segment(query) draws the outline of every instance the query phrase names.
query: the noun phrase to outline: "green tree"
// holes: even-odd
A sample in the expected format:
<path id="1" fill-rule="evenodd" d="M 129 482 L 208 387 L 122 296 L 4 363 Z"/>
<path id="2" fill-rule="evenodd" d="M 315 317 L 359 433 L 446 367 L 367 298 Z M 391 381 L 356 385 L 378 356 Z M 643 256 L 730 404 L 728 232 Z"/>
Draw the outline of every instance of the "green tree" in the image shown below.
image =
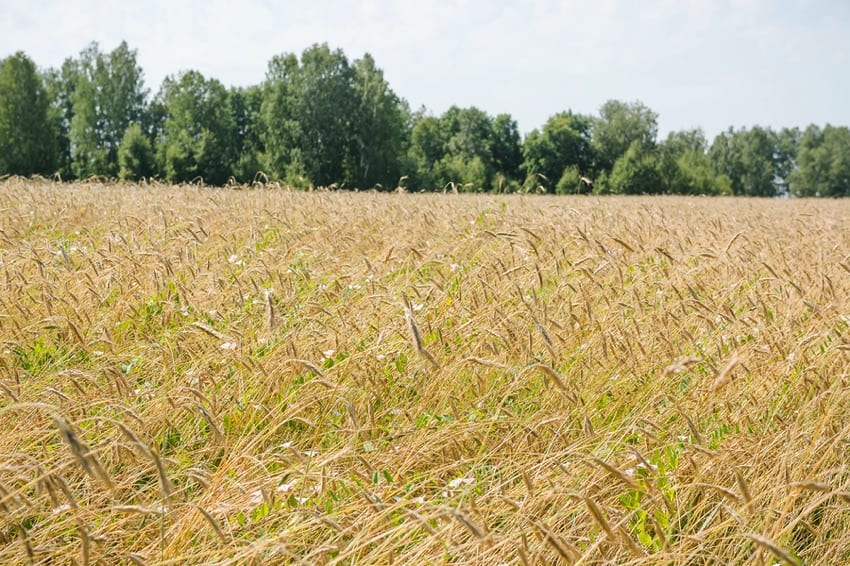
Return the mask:
<path id="1" fill-rule="evenodd" d="M 442 122 L 449 133 L 446 149 L 448 154 L 466 160 L 471 160 L 477 156 L 488 170 L 492 164 L 493 160 L 491 144 L 492 128 L 492 119 L 483 111 L 475 107 L 464 108 L 452 107 L 446 113 Z"/>
<path id="2" fill-rule="evenodd" d="M 303 52 L 300 61 L 292 54 L 277 56 L 270 61 L 266 84 L 267 94 L 263 107 L 265 161 L 276 176 L 288 179 L 305 174 L 310 183 L 323 186 L 339 183 L 354 187 L 359 181 L 360 148 L 357 139 L 359 128 L 358 111 L 360 107 L 359 95 L 355 86 L 356 72 L 340 49 L 332 51 L 326 44 L 315 44 Z"/>
<path id="3" fill-rule="evenodd" d="M 135 50 L 130 50 L 125 41 L 116 48 L 108 54 L 101 53 L 97 44 L 93 43 L 81 53 L 71 99 L 73 115 L 70 122 L 69 136 L 73 173 L 78 177 L 97 175 L 116 176 L 118 172 L 118 149 L 130 123 L 142 123 L 145 118 L 147 92 L 144 88 L 142 69 L 137 64 Z"/>
<path id="4" fill-rule="evenodd" d="M 435 165 L 444 157 L 447 139 L 439 118 L 432 116 L 426 116 L 421 113 L 415 118 L 411 133 L 411 139 L 409 151 L 410 161 L 413 167 L 412 171 L 407 172 L 410 177 L 409 181 L 414 186 L 419 188 L 432 189 L 436 188 L 440 182 L 435 171 Z"/>
<path id="5" fill-rule="evenodd" d="M 200 72 L 192 70 L 181 73 L 178 77 L 166 77 L 158 96 L 167 112 L 157 150 L 157 158 L 166 179 L 173 182 L 190 181 L 198 177 L 212 185 L 224 185 L 232 174 L 234 164 L 237 158 L 236 137 L 236 124 L 232 113 L 227 89 L 216 79 L 206 79 Z"/>
<path id="6" fill-rule="evenodd" d="M 651 151 L 656 145 L 658 115 L 642 103 L 638 101 L 631 103 L 615 100 L 609 100 L 600 107 L 599 117 L 594 119 L 592 123 L 592 141 L 596 156 L 596 170 L 611 171 L 616 161 L 636 142 L 643 151 Z"/>
<path id="7" fill-rule="evenodd" d="M 635 140 L 621 157 L 617 159 L 608 179 L 608 188 L 611 192 L 627 194 L 656 194 L 665 192 L 665 185 L 656 153 L 645 148 L 640 140 Z"/>
<path id="8" fill-rule="evenodd" d="M 266 173 L 297 186 L 310 183 L 300 155 L 301 129 L 298 109 L 301 103 L 297 83 L 300 70 L 297 57 L 292 54 L 274 56 L 269 63 L 263 90 L 263 99 L 260 111 L 260 141 L 263 149 L 260 159 Z"/>
<path id="9" fill-rule="evenodd" d="M 50 118 L 48 97 L 43 81 L 31 59 L 21 51 L 0 61 L 0 174 L 30 175 L 35 174 L 50 174 L 55 171 L 57 159 L 58 139 L 58 131 Z"/>
<path id="10" fill-rule="evenodd" d="M 706 154 L 690 150 L 679 156 L 675 163 L 676 173 L 671 182 L 668 181 L 668 192 L 673 193 L 699 195 L 732 195 L 731 181 L 724 175 L 717 175 L 708 159 Z"/>
<path id="11" fill-rule="evenodd" d="M 438 178 L 445 181 L 444 185 L 454 184 L 456 190 L 463 192 L 476 192 L 488 189 L 488 169 L 481 157 L 475 156 L 469 159 L 457 154 L 450 154 L 443 157 L 435 166 L 435 171 Z"/>
<path id="12" fill-rule="evenodd" d="M 526 175 L 526 186 L 541 186 L 549 192 L 553 191 L 567 168 L 575 167 L 581 176 L 593 176 L 594 152 L 591 143 L 591 118 L 570 111 L 556 114 L 548 119 L 541 130 L 533 130 L 526 138 L 522 148 L 523 154 L 523 169 Z"/>
<path id="13" fill-rule="evenodd" d="M 67 58 L 60 69 L 48 69 L 44 75 L 50 106 L 49 114 L 52 126 L 57 133 L 57 171 L 62 179 L 72 179 L 73 177 L 70 137 L 70 127 L 73 114 L 73 95 L 79 76 L 79 66 L 78 61 L 72 58 Z"/>
<path id="14" fill-rule="evenodd" d="M 775 138 L 775 157 L 777 180 L 781 194 L 790 194 L 790 176 L 797 166 L 796 161 L 803 134 L 800 129 L 796 128 L 785 128 L 774 134 Z"/>
<path id="15" fill-rule="evenodd" d="M 846 127 L 835 127 L 828 124 L 822 130 L 814 125 L 809 126 L 802 136 L 797 157 L 797 169 L 789 175 L 791 193 L 796 196 L 822 196 L 827 197 L 850 196 L 850 130 Z"/>
<path id="16" fill-rule="evenodd" d="M 504 188 L 506 182 L 514 181 L 517 161 L 519 135 L 515 123 L 508 115 L 504 115 L 496 122 L 485 112 L 475 107 L 463 108 L 452 106 L 438 118 L 421 113 L 414 119 L 408 156 L 415 167 L 412 181 L 417 186 L 428 189 L 440 189 L 452 182 L 469 190 L 491 190 L 494 186 Z"/>
<path id="17" fill-rule="evenodd" d="M 262 158 L 263 154 L 261 109 L 264 95 L 263 89 L 257 85 L 249 88 L 231 88 L 228 94 L 228 98 L 235 128 L 234 149 L 236 156 L 236 160 L 233 166 L 233 175 L 237 181 L 245 183 L 253 181 L 258 173 L 263 170 Z"/>
<path id="18" fill-rule="evenodd" d="M 749 130 L 745 129 L 737 131 L 731 128 L 716 137 L 708 153 L 711 162 L 716 172 L 729 178 L 733 194 L 740 195 L 773 197 L 783 193 L 783 181 L 780 176 L 781 171 L 777 154 L 776 137 L 771 130 L 756 126 Z"/>
<path id="19" fill-rule="evenodd" d="M 665 192 L 675 194 L 732 194 L 728 178 L 716 174 L 707 155 L 707 141 L 701 129 L 671 132 L 665 140 L 656 148 Z"/>
<path id="20" fill-rule="evenodd" d="M 442 117 L 441 124 L 447 138 L 444 148 L 444 156 L 436 168 L 442 185 L 451 182 L 462 185 L 467 190 L 481 191 L 490 189 L 490 182 L 494 173 L 492 145 L 493 130 L 491 117 L 476 107 L 460 108 L 453 106 Z"/>
<path id="21" fill-rule="evenodd" d="M 353 187 L 357 182 L 357 156 L 358 150 L 356 142 L 357 124 L 355 118 L 360 103 L 354 85 L 355 73 L 341 49 L 331 51 L 327 44 L 314 45 L 303 52 L 301 58 L 298 107 L 301 124 L 301 149 L 307 171 L 311 179 L 320 186 L 328 186 L 338 182 Z"/>
<path id="22" fill-rule="evenodd" d="M 496 116 L 491 123 L 491 148 L 493 167 L 496 175 L 513 186 L 519 181 L 520 171 L 523 160 L 521 138 L 517 123 L 510 115 L 502 113 Z"/>
<path id="23" fill-rule="evenodd" d="M 380 185 L 392 189 L 401 176 L 401 158 L 406 152 L 409 141 L 409 120 L 410 112 L 406 102 L 394 93 L 385 79 L 382 70 L 376 67 L 374 59 L 368 53 L 354 63 L 356 100 L 359 104 L 355 122 L 358 157 L 357 183 L 359 187 L 364 188 Z"/>
<path id="24" fill-rule="evenodd" d="M 118 150 L 119 178 L 123 180 L 138 180 L 144 177 L 150 177 L 154 174 L 155 168 L 154 156 L 151 143 L 139 124 L 133 123 L 127 129 Z"/>

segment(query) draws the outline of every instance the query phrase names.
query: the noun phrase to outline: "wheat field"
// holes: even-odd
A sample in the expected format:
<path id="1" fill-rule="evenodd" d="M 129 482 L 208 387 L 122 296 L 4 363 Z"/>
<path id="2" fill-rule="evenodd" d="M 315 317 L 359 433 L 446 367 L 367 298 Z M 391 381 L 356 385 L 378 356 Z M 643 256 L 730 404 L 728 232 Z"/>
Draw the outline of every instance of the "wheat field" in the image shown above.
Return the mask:
<path id="1" fill-rule="evenodd" d="M 166 185 L 62 184 L 14 179 L 0 180 L 0 562 L 4 564 L 777 564 L 840 564 L 850 562 L 850 201 L 647 197 L 621 198 L 302 192 L 262 186 L 225 189 Z"/>

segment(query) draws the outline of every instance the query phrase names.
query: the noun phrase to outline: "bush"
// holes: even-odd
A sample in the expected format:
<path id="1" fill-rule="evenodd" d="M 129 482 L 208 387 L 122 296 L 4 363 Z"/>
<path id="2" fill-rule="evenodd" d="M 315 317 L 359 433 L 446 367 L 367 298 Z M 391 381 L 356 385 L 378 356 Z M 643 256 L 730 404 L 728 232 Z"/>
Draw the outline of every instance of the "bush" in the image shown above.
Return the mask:
<path id="1" fill-rule="evenodd" d="M 582 176 L 577 166 L 569 166 L 564 169 L 560 179 L 556 185 L 555 190 L 556 194 L 580 194 L 586 192 L 587 188 L 582 181 Z"/>
<path id="2" fill-rule="evenodd" d="M 613 192 L 628 194 L 656 194 L 664 192 L 664 180 L 660 170 L 658 159 L 652 152 L 648 151 L 635 142 L 629 148 L 624 155 L 617 159 L 609 177 L 609 182 Z"/>
<path id="3" fill-rule="evenodd" d="M 151 177 L 154 172 L 154 156 L 151 143 L 138 124 L 132 123 L 126 129 L 118 150 L 119 178 L 123 180 L 138 180 L 144 177 Z"/>
<path id="4" fill-rule="evenodd" d="M 457 155 L 443 157 L 435 166 L 438 172 L 438 176 L 441 180 L 443 184 L 454 183 L 458 186 L 458 190 L 466 192 L 475 192 L 484 190 L 488 187 L 487 180 L 487 172 L 486 167 L 480 157 L 476 156 L 470 160 L 466 160 Z"/>

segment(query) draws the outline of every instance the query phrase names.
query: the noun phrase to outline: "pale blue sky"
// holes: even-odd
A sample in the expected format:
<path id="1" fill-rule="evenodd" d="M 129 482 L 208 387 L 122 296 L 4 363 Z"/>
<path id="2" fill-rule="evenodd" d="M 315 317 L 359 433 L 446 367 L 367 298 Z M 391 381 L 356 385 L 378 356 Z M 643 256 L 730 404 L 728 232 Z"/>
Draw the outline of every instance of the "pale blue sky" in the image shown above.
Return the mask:
<path id="1" fill-rule="evenodd" d="M 0 58 L 22 49 L 42 67 L 57 66 L 94 40 L 107 52 L 124 39 L 137 51 L 148 88 L 156 93 L 164 76 L 192 67 L 231 86 L 260 83 L 270 57 L 281 52 L 299 52 L 316 41 L 342 48 L 351 60 L 370 52 L 396 92 L 416 108 L 422 104 L 438 115 L 452 104 L 477 106 L 492 114 L 511 112 L 524 133 L 542 125 L 549 116 L 565 109 L 594 114 L 606 99 L 640 100 L 660 114 L 660 132 L 702 126 L 709 138 L 729 126 L 805 126 L 810 123 L 850 125 L 850 2 L 843 0 L 699 0 L 501 1 L 471 0 L 406 2 L 383 0 L 301 0 L 286 2 L 263 0 L 158 0 L 131 2 L 88 0 L 0 0 L 3 32 L 0 36 Z"/>

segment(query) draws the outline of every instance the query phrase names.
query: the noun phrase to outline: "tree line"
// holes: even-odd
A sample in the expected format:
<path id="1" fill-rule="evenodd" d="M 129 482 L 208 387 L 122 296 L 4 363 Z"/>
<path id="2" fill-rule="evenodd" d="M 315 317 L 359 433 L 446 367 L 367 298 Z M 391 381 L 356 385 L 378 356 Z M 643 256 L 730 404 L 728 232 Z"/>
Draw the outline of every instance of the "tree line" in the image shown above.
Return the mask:
<path id="1" fill-rule="evenodd" d="M 259 174 L 297 188 L 309 186 L 428 190 L 621 194 L 688 194 L 774 196 L 850 196 L 850 128 L 827 125 L 798 128 L 728 128 L 709 143 L 701 129 L 671 132 L 664 140 L 658 140 L 658 115 L 642 103 L 608 100 L 595 116 L 561 111 L 524 137 L 510 114 L 490 115 L 480 109 L 452 107 L 438 117 L 423 109 L 414 110 L 392 90 L 370 54 L 350 62 L 343 52 L 318 43 L 297 54 L 273 56 L 262 83 L 245 88 L 229 88 L 193 69 L 165 78 L 155 96 L 146 88 L 136 52 L 123 42 L 111 52 L 103 52 L 95 42 L 57 69 L 42 70 L 22 51 L 0 61 L 0 175 L 58 175 L 63 179 L 83 179 L 95 176 L 133 180 L 156 177 L 174 183 L 202 180 L 212 185 L 253 182 Z"/>

